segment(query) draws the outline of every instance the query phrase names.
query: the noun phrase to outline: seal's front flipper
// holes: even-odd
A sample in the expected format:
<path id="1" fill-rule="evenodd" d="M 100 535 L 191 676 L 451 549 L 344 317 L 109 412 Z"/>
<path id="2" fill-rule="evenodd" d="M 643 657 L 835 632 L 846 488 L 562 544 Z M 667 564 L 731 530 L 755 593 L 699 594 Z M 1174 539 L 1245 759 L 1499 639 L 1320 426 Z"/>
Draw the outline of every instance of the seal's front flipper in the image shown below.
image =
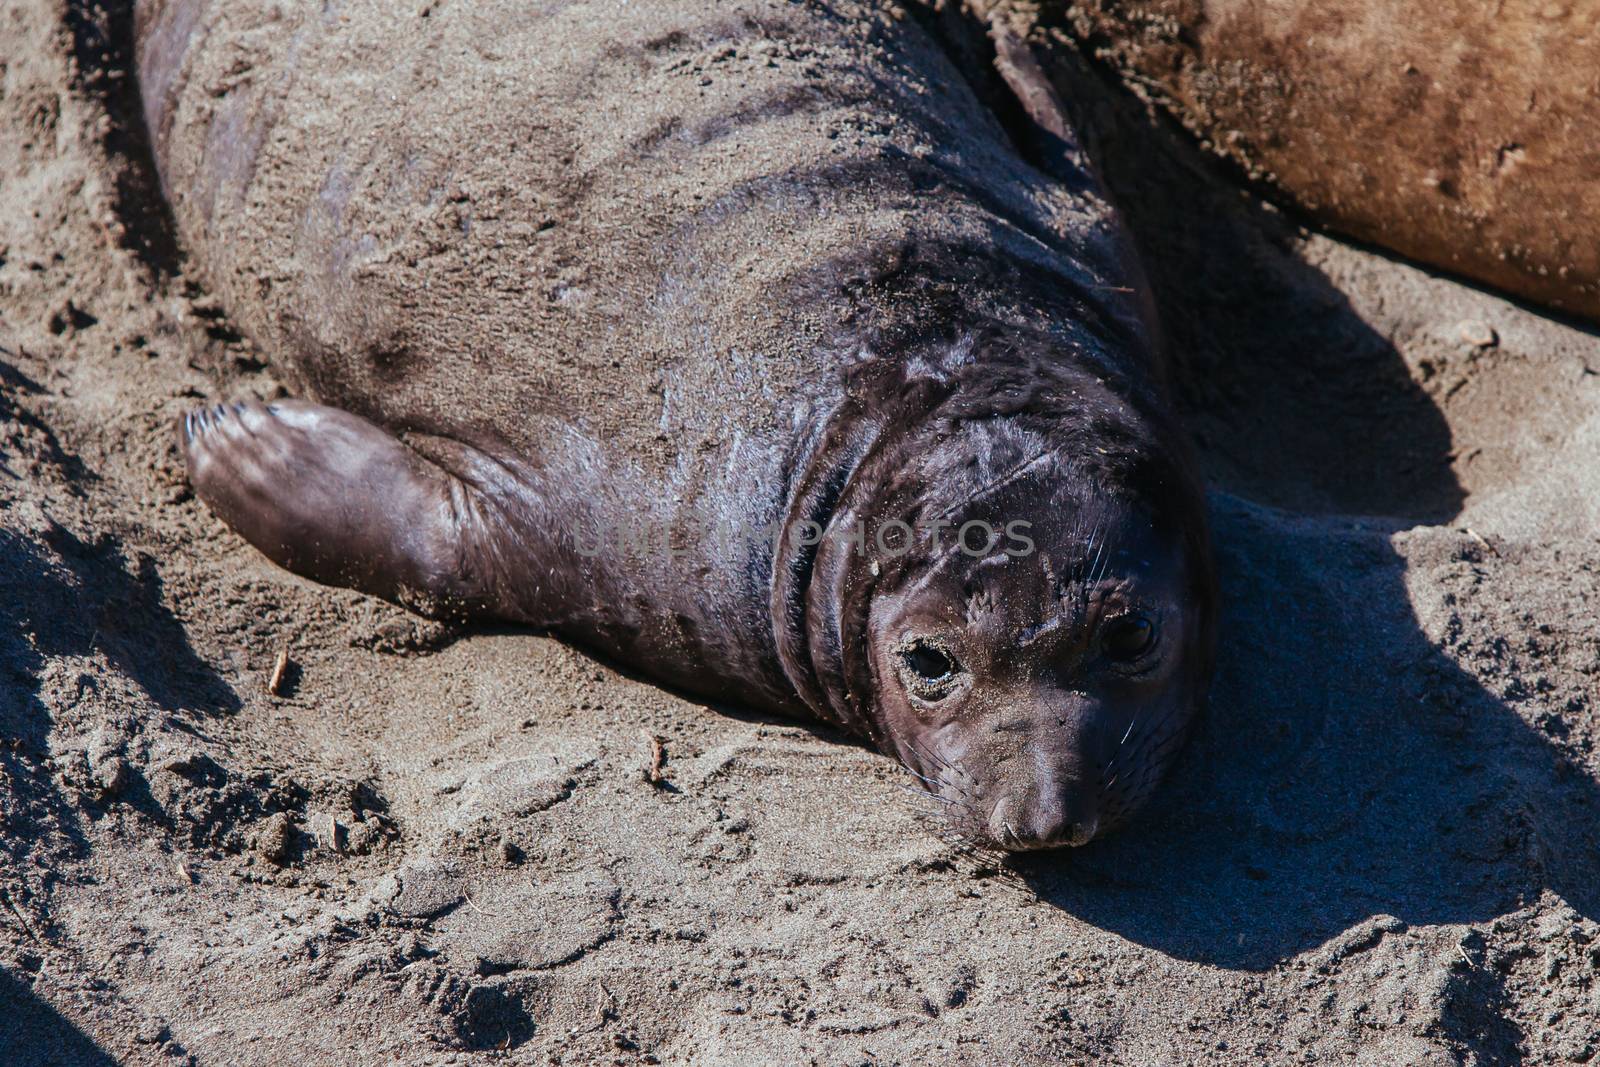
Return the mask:
<path id="1" fill-rule="evenodd" d="M 499 572 L 515 538 L 472 486 L 418 454 L 382 428 L 353 414 L 301 400 L 220 405 L 185 416 L 179 431 L 192 485 L 216 514 L 277 564 L 313 580 L 375 594 L 430 616 L 504 613 Z"/>

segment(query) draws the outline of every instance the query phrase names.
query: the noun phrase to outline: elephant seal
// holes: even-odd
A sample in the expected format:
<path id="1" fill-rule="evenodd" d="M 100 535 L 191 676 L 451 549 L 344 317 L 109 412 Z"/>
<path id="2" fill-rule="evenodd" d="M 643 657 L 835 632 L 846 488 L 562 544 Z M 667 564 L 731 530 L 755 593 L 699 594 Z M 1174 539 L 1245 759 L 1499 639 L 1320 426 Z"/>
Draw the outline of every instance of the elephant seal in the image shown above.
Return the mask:
<path id="1" fill-rule="evenodd" d="M 179 435 L 196 492 L 233 529 L 286 569 L 437 615 L 501 617 L 549 629 L 701 696 L 834 723 L 900 759 L 938 801 L 946 832 L 980 847 L 1014 850 L 1083 843 L 1129 816 L 1153 790 L 1188 732 L 1210 671 L 1215 594 L 1201 488 L 1168 405 L 1137 269 L 1117 219 L 1024 55 L 1002 66 L 1023 91 L 1009 134 L 990 108 L 1008 83 L 959 59 L 976 47 L 957 19 L 862 2 L 588 3 L 142 0 L 136 9 L 141 90 L 159 172 L 184 244 L 226 306 L 301 398 L 224 404 L 187 416 Z"/>
<path id="2" fill-rule="evenodd" d="M 1490 4 L 1419 4 L 1395 0 L 1333 5 L 1307 0 L 1130 0 L 1113 4 L 1059 0 L 1041 5 L 989 0 L 983 5 L 1024 32 L 1031 21 L 1037 40 L 1068 39 L 1262 185 L 1268 194 L 1329 228 L 1534 302 L 1600 322 L 1600 57 L 1600 5 L 1522 0 Z"/>

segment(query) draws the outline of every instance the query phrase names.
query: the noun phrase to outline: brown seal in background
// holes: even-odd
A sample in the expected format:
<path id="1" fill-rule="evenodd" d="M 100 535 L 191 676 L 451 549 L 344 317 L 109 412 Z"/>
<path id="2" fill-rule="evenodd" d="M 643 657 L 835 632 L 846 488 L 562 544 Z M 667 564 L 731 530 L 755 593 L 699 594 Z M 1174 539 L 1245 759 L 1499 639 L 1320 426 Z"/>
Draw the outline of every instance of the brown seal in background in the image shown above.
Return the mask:
<path id="1" fill-rule="evenodd" d="M 1600 319 L 1600 5 L 1589 0 L 1506 0 L 1500 3 L 1413 3 L 1390 0 L 1335 5 L 1307 0 L 1127 0 L 1108 4 L 1048 0 L 1038 5 L 990 4 L 1021 23 L 1039 20 L 1035 31 L 1069 38 L 1135 90 L 1157 102 L 1214 151 L 1238 165 L 1276 197 L 1330 228 L 1532 301 L 1592 319 Z"/>

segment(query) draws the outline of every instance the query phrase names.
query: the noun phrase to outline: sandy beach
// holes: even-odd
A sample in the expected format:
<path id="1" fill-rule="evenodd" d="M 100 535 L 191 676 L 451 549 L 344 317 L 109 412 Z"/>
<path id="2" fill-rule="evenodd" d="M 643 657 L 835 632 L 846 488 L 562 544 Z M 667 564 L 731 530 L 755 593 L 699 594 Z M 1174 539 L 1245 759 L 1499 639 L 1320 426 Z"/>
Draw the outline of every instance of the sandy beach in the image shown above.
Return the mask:
<path id="1" fill-rule="evenodd" d="M 956 851 L 923 825 L 911 778 L 890 760 L 824 730 L 689 701 L 550 638 L 510 628 L 454 629 L 281 572 L 216 520 L 188 491 L 171 427 L 184 410 L 229 397 L 279 395 L 279 381 L 176 247 L 142 143 L 130 63 L 130 5 L 0 0 L 0 1061 L 9 1064 L 1183 1064 L 1581 1064 L 1600 1053 L 1600 333 L 1305 228 L 1255 199 L 1131 97 L 1074 73 L 1108 180 L 1138 239 L 1177 370 L 1181 406 L 1205 464 L 1225 595 L 1219 669 L 1205 721 L 1173 780 L 1133 826 L 1085 848 L 1009 861 Z"/>

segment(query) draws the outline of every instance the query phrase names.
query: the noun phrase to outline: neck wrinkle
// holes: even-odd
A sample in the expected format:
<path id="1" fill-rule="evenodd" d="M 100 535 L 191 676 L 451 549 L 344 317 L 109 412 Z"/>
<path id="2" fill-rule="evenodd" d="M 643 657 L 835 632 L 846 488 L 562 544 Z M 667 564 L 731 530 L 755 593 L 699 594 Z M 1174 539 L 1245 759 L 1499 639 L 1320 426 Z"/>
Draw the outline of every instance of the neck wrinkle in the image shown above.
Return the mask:
<path id="1" fill-rule="evenodd" d="M 771 605 L 775 644 L 780 665 L 799 698 L 818 718 L 856 733 L 866 733 L 853 708 L 838 705 L 816 668 L 816 646 L 819 635 L 824 641 L 833 636 L 813 634 L 812 590 L 817 559 L 859 471 L 880 441 L 884 425 L 864 410 L 858 397 L 849 394 L 830 412 L 798 467 L 781 529 L 775 539 Z M 805 530 L 822 531 L 817 543 L 803 544 Z"/>
<path id="2" fill-rule="evenodd" d="M 826 416 L 795 467 L 783 527 L 775 541 L 770 608 L 779 665 L 802 702 L 819 718 L 879 744 L 880 740 L 869 693 L 852 692 L 844 662 L 847 639 L 865 640 L 865 634 L 850 635 L 840 600 L 847 594 L 869 594 L 872 581 L 867 556 L 855 552 L 843 526 L 859 515 L 884 486 L 861 477 L 890 447 L 910 441 L 952 390 L 955 383 L 928 378 L 907 380 L 904 363 L 873 358 L 853 371 L 843 397 Z M 807 522 L 822 533 L 816 544 L 800 544 Z M 848 588 L 852 580 L 863 583 L 859 590 Z"/>

